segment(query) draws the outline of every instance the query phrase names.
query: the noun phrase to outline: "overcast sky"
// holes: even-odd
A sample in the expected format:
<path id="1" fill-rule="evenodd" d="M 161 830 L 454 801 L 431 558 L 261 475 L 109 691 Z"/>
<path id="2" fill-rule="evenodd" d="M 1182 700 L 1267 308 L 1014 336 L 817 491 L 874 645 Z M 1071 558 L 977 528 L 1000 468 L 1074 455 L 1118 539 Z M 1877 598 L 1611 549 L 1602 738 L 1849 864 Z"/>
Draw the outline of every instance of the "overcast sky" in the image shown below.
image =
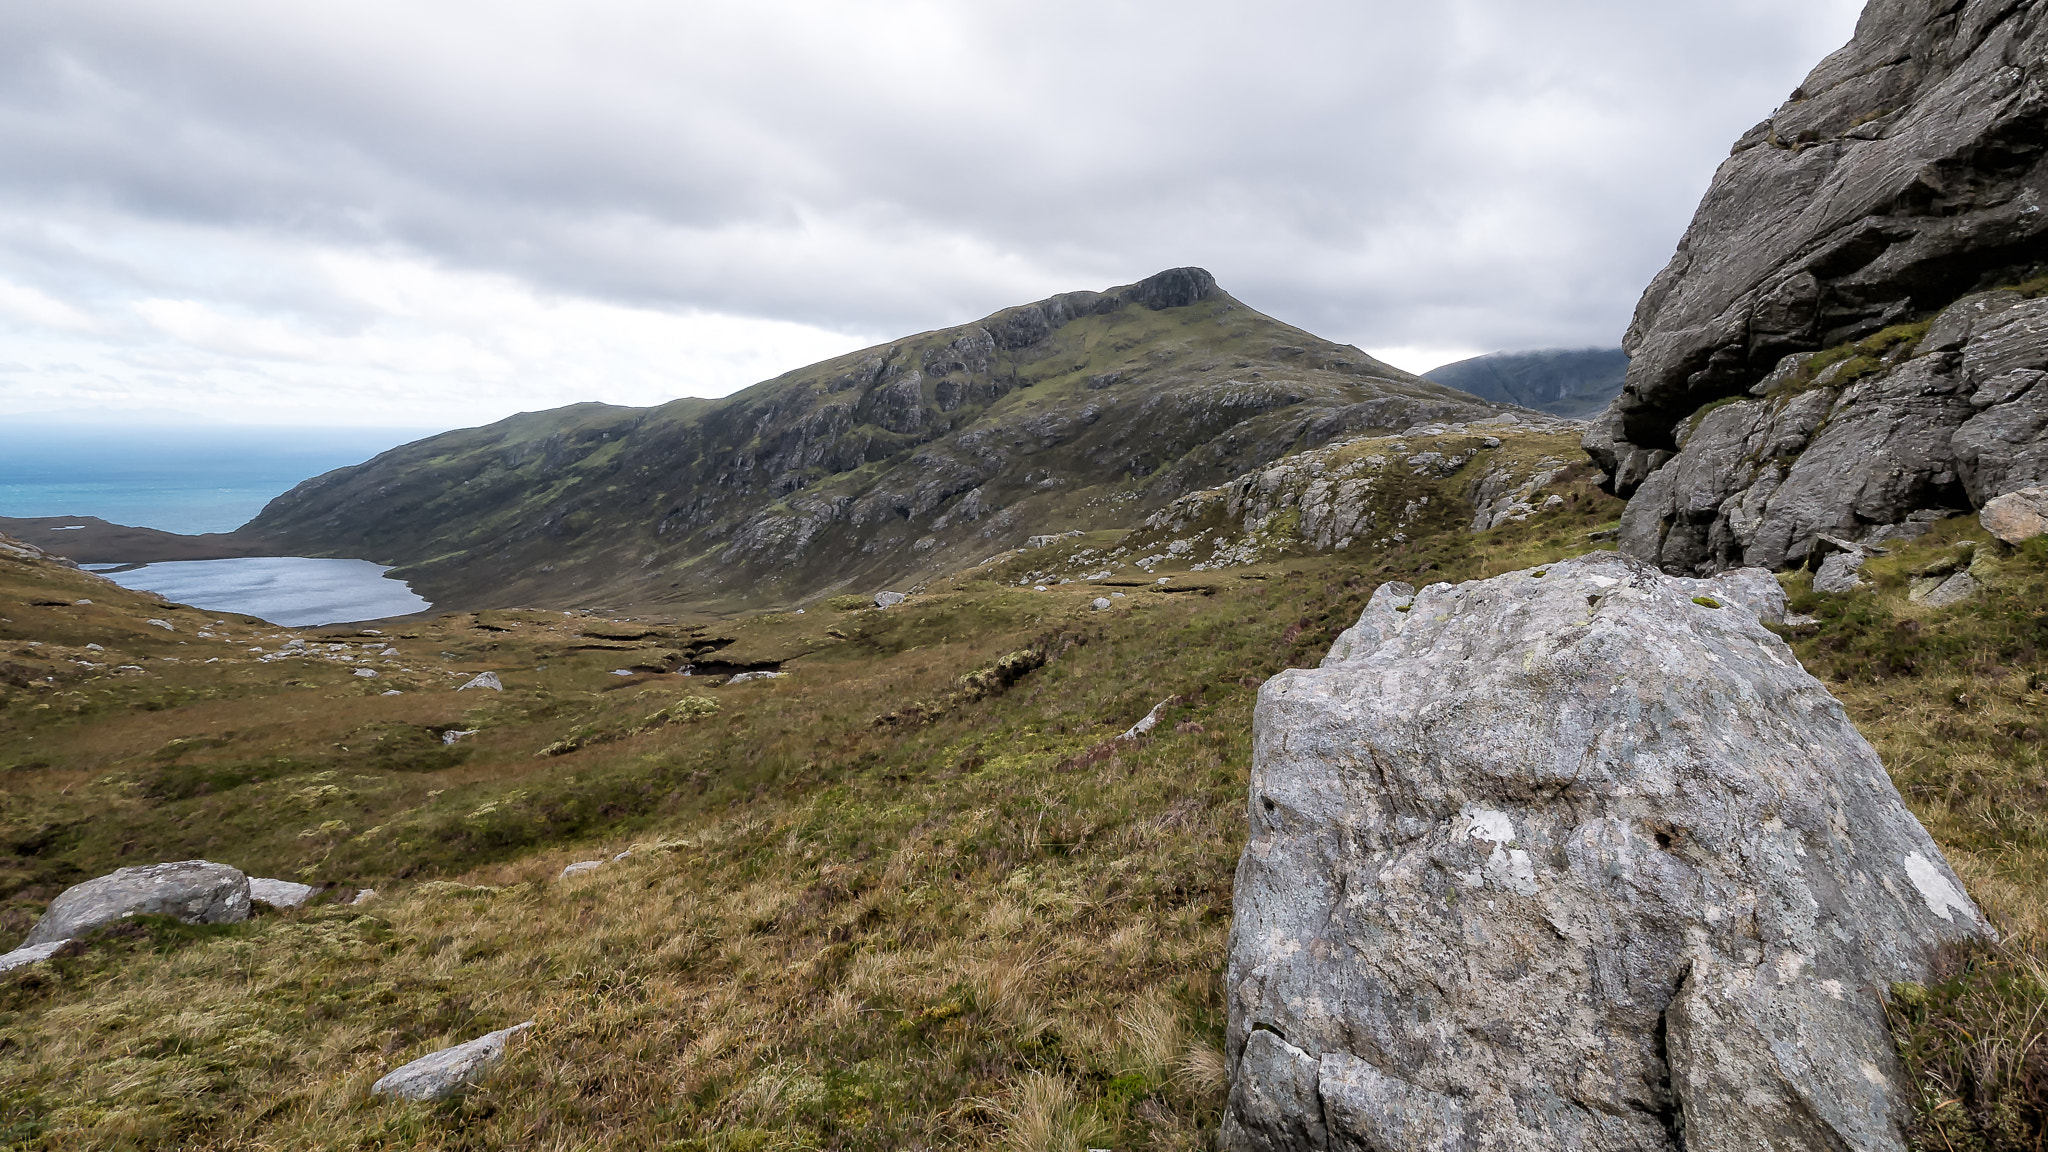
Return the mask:
<path id="1" fill-rule="evenodd" d="M 1231 0 L 949 0 L 945 2 L 377 0 L 32 0 L 0 9 L 0 413 L 173 409 L 231 421 L 453 426 L 585 399 L 635 404 L 724 393 L 824 357 L 1070 289 L 1104 287 L 1196 263 L 1252 307 L 1415 370 L 1486 350 L 1617 344 L 1639 292 L 1666 260 L 1727 147 L 1853 31 L 1853 0 Z"/>

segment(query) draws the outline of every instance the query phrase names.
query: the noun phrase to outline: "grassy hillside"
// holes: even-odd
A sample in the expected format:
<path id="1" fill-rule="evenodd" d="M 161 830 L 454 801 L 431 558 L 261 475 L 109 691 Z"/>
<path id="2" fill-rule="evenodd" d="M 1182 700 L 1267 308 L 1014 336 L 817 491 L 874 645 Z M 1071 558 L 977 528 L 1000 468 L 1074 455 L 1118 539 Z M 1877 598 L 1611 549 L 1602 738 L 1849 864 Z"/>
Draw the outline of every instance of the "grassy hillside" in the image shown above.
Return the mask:
<path id="1" fill-rule="evenodd" d="M 1427 420 L 1484 417 L 1502 409 L 1262 315 L 1227 296 L 1201 269 L 1178 269 L 1106 293 L 1071 293 L 805 367 L 717 402 L 683 401 L 648 410 L 585 404 L 431 438 L 307 482 L 271 504 L 243 533 L 295 554 L 360 556 L 391 564 L 434 602 L 455 607 L 517 602 L 567 606 L 792 607 L 824 594 L 920 583 L 1017 546 L 1033 533 L 1126 527 L 1132 515 L 1290 452 L 1367 430 L 1399 430 Z"/>
<path id="2" fill-rule="evenodd" d="M 1489 465 L 1476 457 L 1457 472 L 1409 480 L 1440 512 L 1411 522 L 1405 542 L 1277 546 L 1259 562 L 1197 572 L 1171 555 L 1151 573 L 1083 580 L 1119 538 L 1103 533 L 1004 556 L 887 610 L 827 607 L 725 620 L 502 610 L 396 624 L 379 637 L 333 634 L 313 656 L 275 659 L 288 630 L 166 606 L 48 564 L 0 559 L 0 656 L 10 670 L 0 714 L 7 946 L 62 885 L 116 866 L 195 854 L 325 887 L 314 906 L 226 927 L 127 924 L 0 982 L 0 1144 L 23 1148 L 598 1148 L 1211 1147 L 1223 1096 L 1220 983 L 1258 683 L 1281 668 L 1314 664 L 1382 580 L 1480 577 L 1586 551 L 1620 505 L 1570 474 L 1550 486 L 1560 503 L 1474 536 L 1468 497 Z M 1910 573 L 1976 533 L 1955 521 L 1913 550 L 1879 563 L 1880 586 L 1825 605 L 1793 642 L 1850 707 L 1982 903 L 2012 934 L 2010 951 L 1957 957 L 1950 982 L 1900 998 L 1900 1026 L 1928 1090 L 1929 1147 L 1969 1147 L 2027 1088 L 2028 1005 L 2037 1005 L 2047 864 L 2038 728 L 2048 548 L 1997 550 L 1990 593 L 1955 609 L 1923 610 L 1902 595 Z M 529 1018 L 538 1025 L 485 1084 L 459 1103 L 409 1106 L 370 1098 L 367 1084 L 407 1058 Z M 777 667 L 788 676 L 741 683 L 633 671 L 676 652 L 711 671 Z M 451 689 L 485 668 L 503 676 L 503 695 Z M 1146 738 L 1116 737 L 1161 700 L 1165 718 Z M 559 880 L 563 864 L 630 852 L 590 874 Z"/>

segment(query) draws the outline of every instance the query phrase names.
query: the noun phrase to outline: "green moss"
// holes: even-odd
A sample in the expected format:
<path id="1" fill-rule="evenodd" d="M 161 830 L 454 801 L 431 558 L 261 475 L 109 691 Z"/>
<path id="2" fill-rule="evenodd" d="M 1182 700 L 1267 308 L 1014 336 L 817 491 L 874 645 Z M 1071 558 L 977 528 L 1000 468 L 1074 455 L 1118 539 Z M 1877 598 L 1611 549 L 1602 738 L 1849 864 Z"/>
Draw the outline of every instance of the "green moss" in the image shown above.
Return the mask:
<path id="1" fill-rule="evenodd" d="M 1711 609 L 1720 609 L 1722 605 L 1718 600 L 1705 596 L 1697 596 L 1692 598 L 1692 602 L 1703 607 Z"/>

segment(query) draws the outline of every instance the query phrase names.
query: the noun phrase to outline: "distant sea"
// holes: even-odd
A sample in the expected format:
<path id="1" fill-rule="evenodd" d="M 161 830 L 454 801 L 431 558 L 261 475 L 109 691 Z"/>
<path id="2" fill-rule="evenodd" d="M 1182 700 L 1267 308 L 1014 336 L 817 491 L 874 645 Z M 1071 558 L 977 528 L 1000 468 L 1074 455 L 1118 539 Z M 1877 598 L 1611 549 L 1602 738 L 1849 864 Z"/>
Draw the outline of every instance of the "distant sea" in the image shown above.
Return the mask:
<path id="1" fill-rule="evenodd" d="M 315 475 L 364 461 L 400 444 L 433 434 L 433 430 L 227 426 L 168 423 L 155 427 L 42 423 L 0 415 L 0 516 L 24 517 L 90 515 L 115 523 L 187 534 L 231 531 L 255 516 L 268 501 Z"/>

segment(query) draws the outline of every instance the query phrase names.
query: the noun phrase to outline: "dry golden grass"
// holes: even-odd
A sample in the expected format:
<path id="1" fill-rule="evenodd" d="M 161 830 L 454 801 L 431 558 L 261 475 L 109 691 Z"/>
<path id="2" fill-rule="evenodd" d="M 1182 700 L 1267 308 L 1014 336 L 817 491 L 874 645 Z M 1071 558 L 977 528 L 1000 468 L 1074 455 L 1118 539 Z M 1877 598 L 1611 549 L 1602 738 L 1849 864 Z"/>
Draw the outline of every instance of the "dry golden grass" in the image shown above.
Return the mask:
<path id="1" fill-rule="evenodd" d="M 0 857 L 17 910 L 48 898 L 53 861 L 82 874 L 215 841 L 251 870 L 382 889 L 387 897 L 359 908 L 322 905 L 222 929 L 133 924 L 43 968 L 0 980 L 0 1148 L 836 1149 L 960 1147 L 1193 1149 L 1212 1146 L 1225 1090 L 1221 978 L 1256 685 L 1283 666 L 1314 663 L 1381 579 L 1458 579 L 1577 553 L 1616 506 L 1577 483 L 1567 509 L 1475 538 L 1447 530 L 1392 554 L 1298 559 L 1250 573 L 1203 574 L 1208 593 L 1135 594 L 1096 614 L 1086 584 L 1039 594 L 1004 586 L 1001 566 L 895 610 L 793 615 L 729 626 L 754 653 L 801 653 L 787 679 L 717 690 L 661 678 L 609 678 L 612 654 L 564 655 L 563 626 L 503 619 L 487 634 L 465 619 L 419 625 L 416 643 L 454 667 L 508 669 L 504 698 L 374 697 L 326 670 L 239 669 L 207 682 L 187 665 L 152 684 L 84 682 L 22 694 L 0 708 L 0 731 L 59 749 L 7 773 L 0 828 L 19 845 L 52 828 L 50 848 Z M 2037 972 L 2048 876 L 2037 644 L 2048 556 L 2008 556 L 1995 596 L 1934 614 L 1902 600 L 1913 554 L 1795 643 L 1846 704 L 1978 897 L 2017 942 L 2011 959 L 1962 971 L 1918 1007 L 1924 1083 L 1960 1099 L 1979 1053 L 1953 1031 L 2010 1018 Z M 370 1098 L 367 1085 L 403 1060 L 531 1017 L 538 1025 L 478 1089 L 456 1103 L 408 1106 Z M 456 762 L 365 767 L 358 738 L 375 724 L 481 726 Z M 972 671 L 1035 643 L 1057 656 L 1001 693 L 950 702 L 928 722 L 873 724 L 903 702 L 944 698 Z M 281 755 L 287 769 L 171 800 L 150 790 Z M 715 694 L 718 713 L 631 734 L 683 691 Z M 1114 735 L 1164 697 L 1178 700 L 1148 740 L 1120 745 Z M 533 753 L 576 732 L 618 734 L 557 757 Z M 234 736 L 163 761 L 167 741 L 233 730 Z M 632 856 L 566 882 L 561 867 L 632 848 Z M 2029 1034 L 2016 1024 L 1988 1036 L 2001 1064 Z M 195 694 L 151 709 L 143 700 L 175 689 Z M 131 628 L 122 643 L 163 646 L 162 638 Z"/>

